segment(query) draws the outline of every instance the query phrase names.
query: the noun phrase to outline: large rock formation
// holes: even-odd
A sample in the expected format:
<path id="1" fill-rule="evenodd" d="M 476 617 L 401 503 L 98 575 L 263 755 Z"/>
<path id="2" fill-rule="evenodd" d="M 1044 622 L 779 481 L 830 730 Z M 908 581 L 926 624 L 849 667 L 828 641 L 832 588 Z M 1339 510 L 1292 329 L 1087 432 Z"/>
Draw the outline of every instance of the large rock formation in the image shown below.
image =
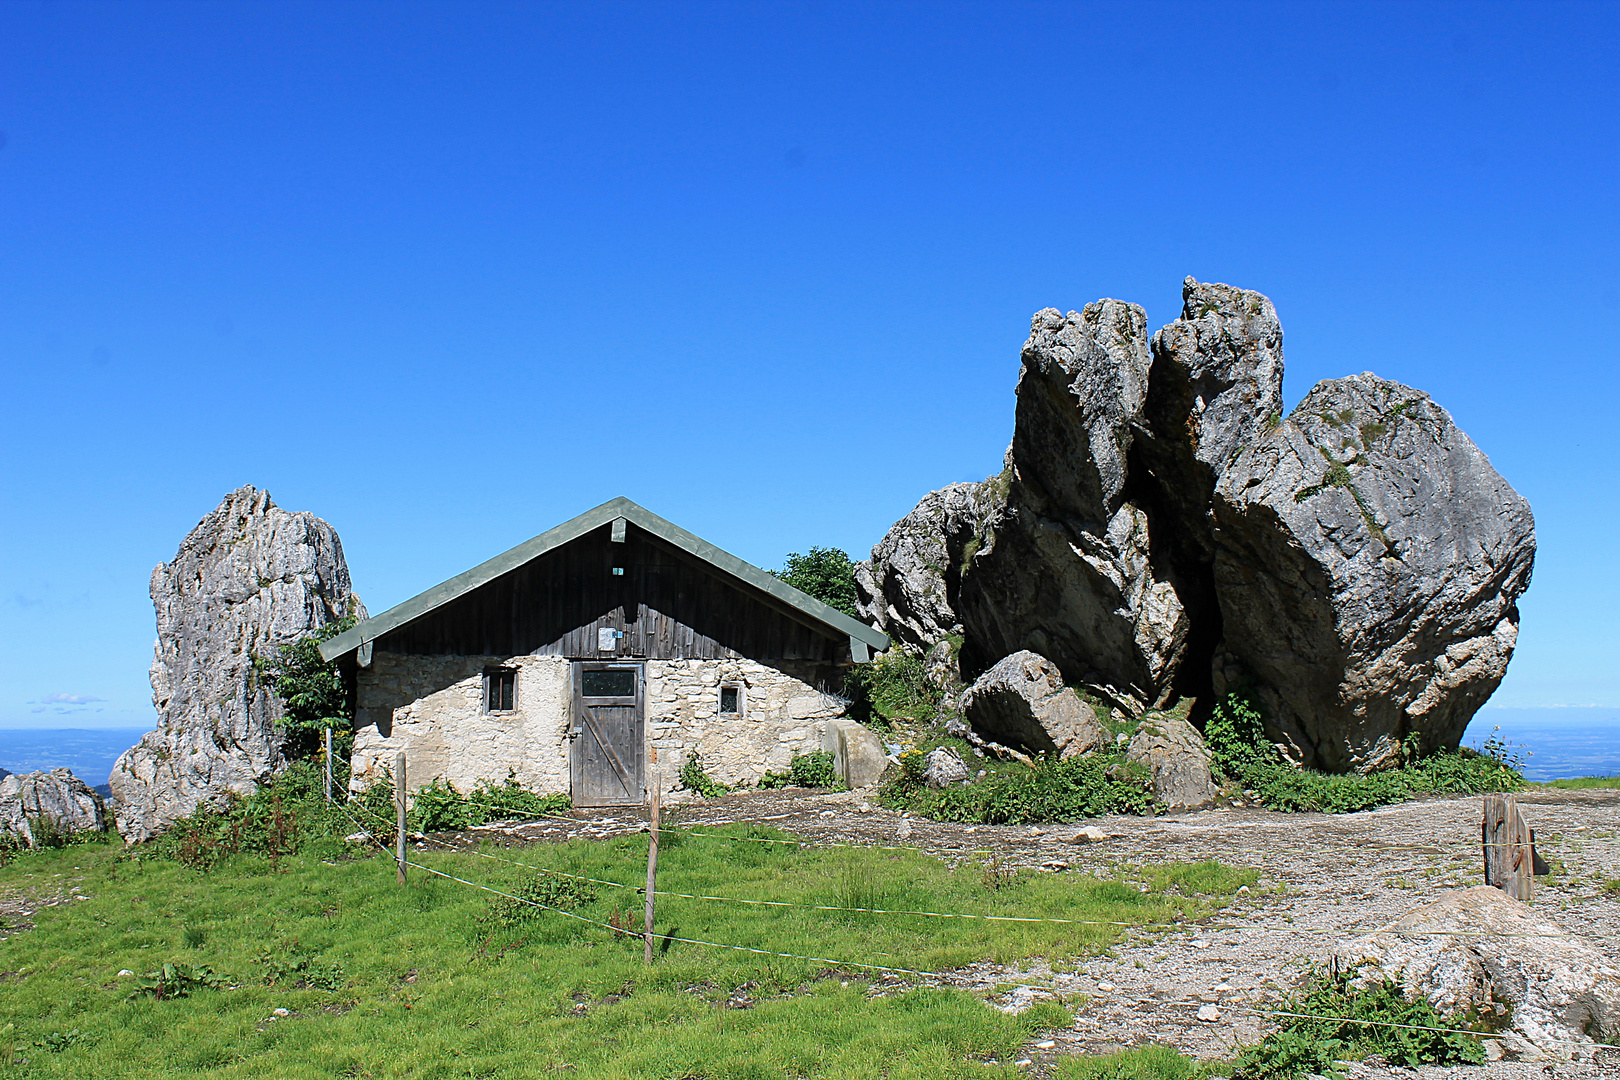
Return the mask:
<path id="1" fill-rule="evenodd" d="M 160 726 L 118 760 L 110 779 L 119 831 L 129 843 L 143 840 L 204 805 L 217 805 L 231 792 L 246 794 L 285 765 L 280 702 L 253 670 L 254 657 L 274 655 L 277 649 L 346 614 L 365 615 L 352 591 L 339 537 L 330 525 L 308 512 L 288 512 L 275 506 L 267 493 L 245 486 L 233 492 L 186 537 L 173 561 L 155 568 L 150 591 L 157 615 L 158 637 L 150 678 Z"/>
<path id="2" fill-rule="evenodd" d="M 1469 720 L 1500 683 L 1513 649 L 1519 621 L 1515 601 L 1530 582 L 1535 536 L 1530 508 L 1440 407 L 1422 392 L 1366 374 L 1319 383 L 1286 420 L 1241 452 L 1215 488 L 1216 580 L 1228 650 L 1242 673 L 1254 678 L 1265 716 L 1299 760 L 1329 770 L 1376 768 L 1398 762 L 1405 744 L 1420 754 L 1457 745 Z"/>
<path id="3" fill-rule="evenodd" d="M 105 806 L 100 796 L 65 767 L 19 775 L 0 770 L 0 844 L 8 841 L 32 848 L 44 845 L 79 832 L 105 831 L 109 824 Z"/>
<path id="4" fill-rule="evenodd" d="M 1476 1011 L 1490 1015 L 1498 1004 L 1509 1008 L 1508 1028 L 1500 1037 L 1505 1049 L 1524 1059 L 1591 1057 L 1596 1049 L 1594 1040 L 1613 1043 L 1620 1039 L 1620 967 L 1522 902 L 1489 885 L 1449 893 L 1398 918 L 1376 932 L 1339 945 L 1332 950 L 1331 967 L 1364 987 L 1388 981 L 1403 987 L 1409 1000 L 1425 998 L 1445 1017 Z"/>
<path id="5" fill-rule="evenodd" d="M 1023 349 L 1014 435 L 1002 476 L 933 493 L 891 530 L 860 572 L 863 615 L 920 654 L 959 634 L 961 674 L 969 682 L 1011 654 L 1027 650 L 1053 661 L 1068 684 L 1084 684 L 1135 713 L 1185 695 L 1209 701 L 1227 689 L 1253 686 L 1273 721 L 1272 735 L 1304 763 L 1332 769 L 1381 767 L 1395 761 L 1403 745 L 1419 751 L 1455 747 L 1468 720 L 1501 679 L 1514 642 L 1517 598 L 1528 584 L 1535 542 L 1528 508 L 1442 411 L 1423 395 L 1368 376 L 1322 383 L 1287 421 L 1282 420 L 1282 330 L 1271 302 L 1260 293 L 1186 279 L 1182 316 L 1149 339 L 1140 307 L 1103 299 L 1077 312 L 1039 311 Z"/>

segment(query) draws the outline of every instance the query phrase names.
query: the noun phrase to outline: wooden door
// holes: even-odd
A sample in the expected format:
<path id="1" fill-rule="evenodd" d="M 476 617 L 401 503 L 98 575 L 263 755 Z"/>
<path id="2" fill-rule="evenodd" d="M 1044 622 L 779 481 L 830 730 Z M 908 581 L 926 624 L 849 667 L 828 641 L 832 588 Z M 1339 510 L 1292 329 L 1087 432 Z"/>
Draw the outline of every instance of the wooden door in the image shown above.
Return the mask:
<path id="1" fill-rule="evenodd" d="M 603 661 L 576 661 L 573 665 L 574 720 L 570 733 L 572 798 L 575 806 L 640 805 L 644 800 L 644 749 L 645 743 L 643 666 L 638 663 Z"/>

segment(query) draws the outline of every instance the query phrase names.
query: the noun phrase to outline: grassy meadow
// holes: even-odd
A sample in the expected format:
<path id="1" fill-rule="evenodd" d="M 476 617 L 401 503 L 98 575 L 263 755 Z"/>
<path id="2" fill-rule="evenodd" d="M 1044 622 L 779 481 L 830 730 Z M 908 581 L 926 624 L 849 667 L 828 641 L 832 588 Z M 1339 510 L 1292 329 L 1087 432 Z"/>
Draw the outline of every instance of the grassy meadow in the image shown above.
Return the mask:
<path id="1" fill-rule="evenodd" d="M 918 987 L 913 977 L 664 940 L 651 967 L 642 962 L 642 941 L 416 870 L 402 889 L 388 857 L 345 845 L 328 831 L 328 839 L 275 855 L 236 853 L 201 871 L 160 855 L 101 842 L 15 855 L 0 871 L 0 896 L 26 899 L 35 926 L 0 943 L 0 1054 L 10 1049 L 13 1075 L 49 1077 L 485 1077 L 699 1078 L 1016 1076 L 1012 1054 L 1042 1027 L 1068 1023 L 1069 1010 L 1043 1003 L 1019 1018 L 1003 1014 L 969 991 Z M 659 889 L 820 905 L 1089 919 L 1138 925 L 1173 923 L 1209 911 L 1255 875 L 1212 863 L 1142 867 L 1108 881 L 1076 873 L 1006 872 L 970 860 L 956 867 L 910 852 L 666 836 Z M 1104 950 L 1131 930 L 1124 926 L 1001 922 L 772 907 L 661 897 L 658 927 L 673 936 L 901 968 L 945 970 L 982 960 L 1010 963 L 1041 956 L 1061 967 Z M 416 850 L 414 862 L 609 924 L 640 926 L 640 893 L 541 873 L 478 855 Z M 645 877 L 646 838 L 485 851 L 558 871 L 634 885 Z M 189 974 L 199 980 L 185 996 L 168 996 Z M 737 826 L 735 836 L 782 837 Z M 171 977 L 142 982 L 168 962 Z M 88 897 L 39 907 L 48 896 Z"/>

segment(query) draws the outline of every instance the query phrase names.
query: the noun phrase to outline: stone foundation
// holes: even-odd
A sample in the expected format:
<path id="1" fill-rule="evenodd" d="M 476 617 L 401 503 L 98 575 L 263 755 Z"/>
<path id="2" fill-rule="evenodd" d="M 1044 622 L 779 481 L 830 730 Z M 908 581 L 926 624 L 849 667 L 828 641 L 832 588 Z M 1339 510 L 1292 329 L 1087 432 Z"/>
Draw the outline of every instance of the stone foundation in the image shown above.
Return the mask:
<path id="1" fill-rule="evenodd" d="M 376 652 L 372 667 L 360 670 L 351 787 L 359 791 L 391 771 L 396 752 L 408 752 L 408 784 L 414 789 L 440 778 L 464 793 L 484 782 L 499 784 L 512 774 L 527 788 L 544 793 L 570 791 L 568 733 L 572 710 L 571 661 L 555 656 L 420 656 Z M 816 688 L 834 673 L 822 665 L 784 661 L 772 665 L 751 660 L 643 660 L 648 748 L 658 749 L 663 790 L 674 794 L 680 770 L 695 752 L 709 776 L 731 786 L 756 783 L 765 772 L 786 770 L 794 754 L 821 750 L 828 734 L 828 722 L 843 717 L 845 702 Z M 490 714 L 483 710 L 483 671 L 499 666 L 518 670 L 514 710 Z M 737 712 L 721 713 L 723 688 L 737 690 Z"/>

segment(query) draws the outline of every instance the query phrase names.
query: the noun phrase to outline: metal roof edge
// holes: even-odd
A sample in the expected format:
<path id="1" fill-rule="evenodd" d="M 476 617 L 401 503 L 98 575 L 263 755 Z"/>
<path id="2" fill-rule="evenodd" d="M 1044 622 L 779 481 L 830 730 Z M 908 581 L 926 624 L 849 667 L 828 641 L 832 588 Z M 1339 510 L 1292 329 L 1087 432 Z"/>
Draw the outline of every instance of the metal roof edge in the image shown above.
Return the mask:
<path id="1" fill-rule="evenodd" d="M 321 643 L 319 649 L 322 660 L 330 662 L 398 628 L 591 531 L 622 517 L 711 565 L 836 630 L 879 650 L 889 647 L 887 635 L 807 595 L 778 578 L 717 547 L 621 496 L 598 506 Z"/>

